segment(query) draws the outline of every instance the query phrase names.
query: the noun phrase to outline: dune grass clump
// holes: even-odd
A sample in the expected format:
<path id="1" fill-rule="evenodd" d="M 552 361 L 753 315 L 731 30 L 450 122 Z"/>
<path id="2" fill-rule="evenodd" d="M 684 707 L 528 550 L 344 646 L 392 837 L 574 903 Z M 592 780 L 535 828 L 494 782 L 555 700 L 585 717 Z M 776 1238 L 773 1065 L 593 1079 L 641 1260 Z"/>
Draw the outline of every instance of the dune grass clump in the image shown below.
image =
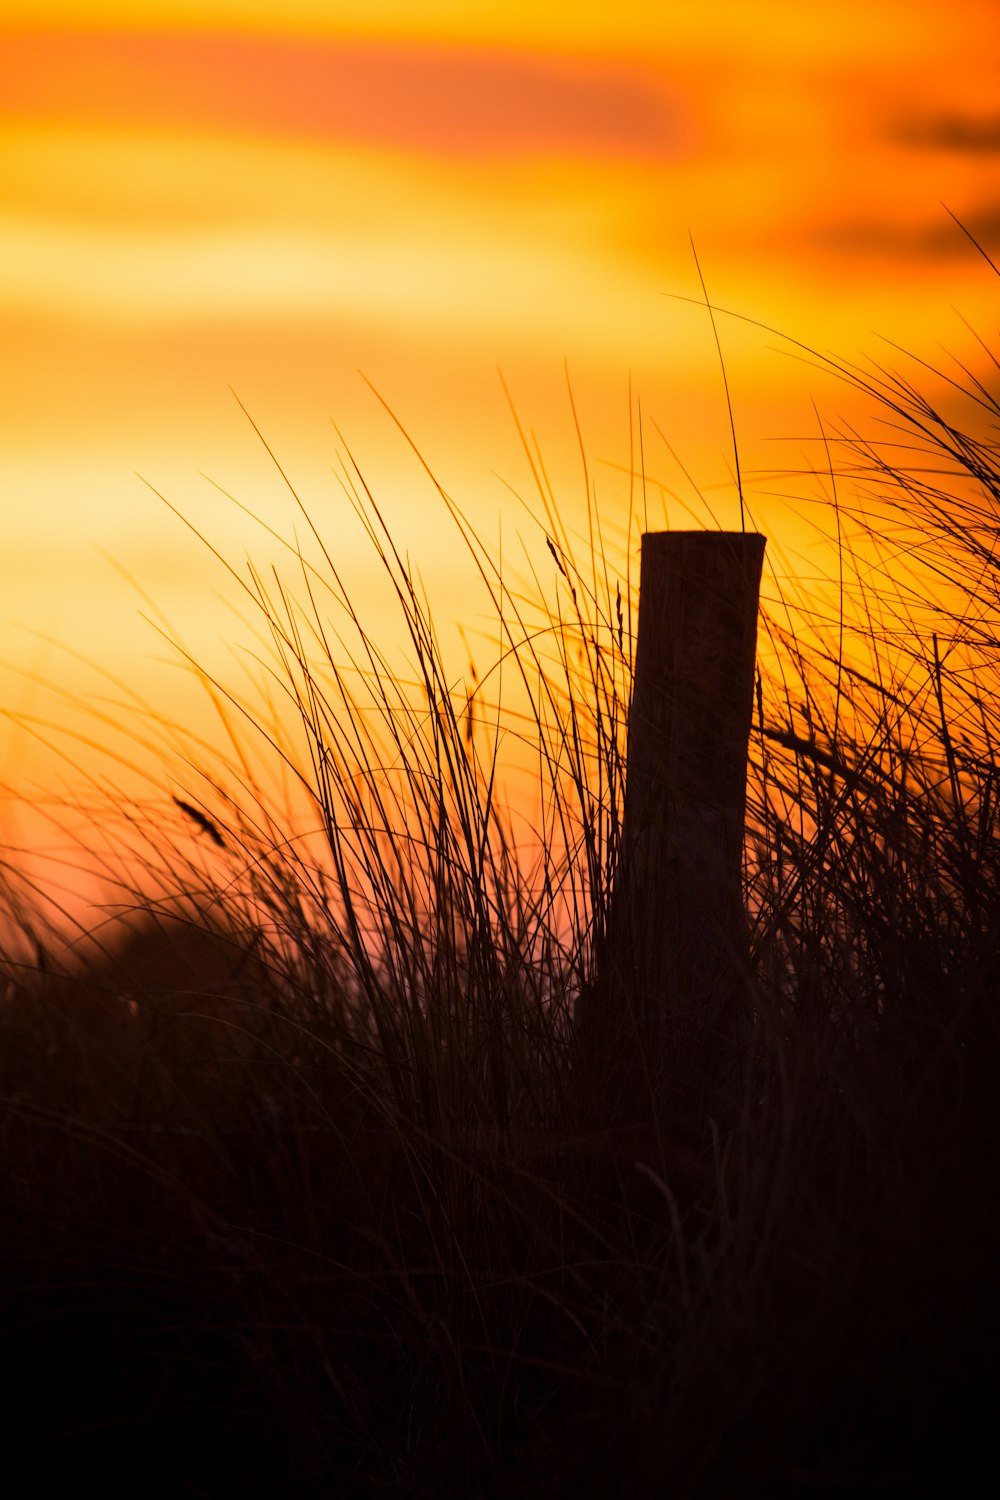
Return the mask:
<path id="1" fill-rule="evenodd" d="M 911 386 L 887 376 L 869 389 L 930 457 L 933 479 L 903 450 L 843 443 L 837 509 L 870 544 L 860 562 L 842 552 L 852 608 L 806 639 L 792 605 L 768 599 L 748 782 L 746 890 L 751 929 L 741 1103 L 734 1117 L 672 1115 L 670 1100 L 631 1098 L 627 1118 L 595 1115 L 594 1058 L 580 1050 L 579 1010 L 595 992 L 620 848 L 635 599 L 591 508 L 588 545 L 575 548 L 536 464 L 548 584 L 517 592 L 447 494 L 497 620 L 496 664 L 484 675 L 450 669 L 421 586 L 353 466 L 346 484 L 391 587 L 407 644 L 406 667 L 385 652 L 358 613 L 321 535 L 289 548 L 290 571 L 238 576 L 258 631 L 261 674 L 250 694 L 207 679 L 228 749 L 186 744 L 151 812 L 121 802 L 113 819 L 122 894 L 115 920 L 67 953 L 8 871 L 1 1062 L 4 1364 L 18 1376 L 3 1413 L 5 1458 L 132 1492 L 141 1475 L 166 1493 L 481 1496 L 917 1493 L 922 1484 L 961 1488 L 989 1452 L 997 1393 L 993 1101 L 999 1059 L 996 648 L 1000 610 L 990 537 L 1000 493 L 996 430 L 947 421 Z M 508 797 L 510 765 L 535 767 L 535 827 Z M 912 599 L 878 580 L 915 555 Z M 997 403 L 970 378 L 964 389 L 992 421 Z M 946 567 L 947 605 L 920 591 Z"/>

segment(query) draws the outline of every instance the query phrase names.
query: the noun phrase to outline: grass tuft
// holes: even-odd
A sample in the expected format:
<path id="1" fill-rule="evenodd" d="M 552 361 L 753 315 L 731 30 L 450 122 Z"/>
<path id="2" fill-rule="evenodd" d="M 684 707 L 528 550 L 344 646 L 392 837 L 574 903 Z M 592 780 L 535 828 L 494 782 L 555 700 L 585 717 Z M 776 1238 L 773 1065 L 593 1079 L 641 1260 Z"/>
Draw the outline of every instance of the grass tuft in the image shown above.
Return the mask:
<path id="1" fill-rule="evenodd" d="M 837 612 L 818 621 L 787 592 L 766 601 L 749 770 L 746 869 L 753 1021 L 744 1041 L 742 1105 L 733 1118 L 695 1118 L 666 1106 L 595 1118 L 597 1056 L 580 1042 L 599 971 L 619 860 L 636 599 L 628 565 L 616 570 L 589 479 L 586 542 L 569 534 L 530 440 L 543 568 L 517 589 L 454 501 L 437 485 L 479 575 L 497 626 L 491 670 L 455 673 L 420 582 L 348 452 L 343 482 L 393 597 L 406 666 L 371 634 L 304 504 L 307 544 L 287 543 L 287 570 L 235 572 L 257 645 L 249 690 L 201 677 L 219 716 L 223 749 L 142 720 L 163 743 L 164 784 L 150 804 L 106 807 L 98 857 L 123 894 L 112 921 L 62 944 L 11 859 L 4 868 L 0 1089 L 5 1368 L 18 1372 L 2 1413 L 6 1461 L 133 1491 L 140 1474 L 173 1494 L 677 1495 L 959 1491 L 991 1456 L 997 1389 L 995 1081 L 1000 1054 L 997 658 L 999 621 L 997 398 L 973 372 L 923 372 L 949 400 L 948 412 L 901 375 L 838 367 L 895 425 L 886 443 L 828 437 L 825 485 L 842 550 Z M 534 826 L 509 790 L 529 767 L 534 786 Z"/>

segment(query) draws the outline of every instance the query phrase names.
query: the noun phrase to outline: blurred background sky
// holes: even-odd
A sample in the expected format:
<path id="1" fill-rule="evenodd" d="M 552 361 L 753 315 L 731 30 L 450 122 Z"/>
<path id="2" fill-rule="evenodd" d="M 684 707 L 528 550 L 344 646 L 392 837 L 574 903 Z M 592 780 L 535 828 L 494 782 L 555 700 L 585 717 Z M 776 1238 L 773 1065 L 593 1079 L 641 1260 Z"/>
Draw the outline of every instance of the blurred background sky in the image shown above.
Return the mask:
<path id="1" fill-rule="evenodd" d="M 1000 247 L 1000 11 L 995 0 L 754 0 L 658 0 L 654 3 L 380 0 L 0 0 L 0 688 L 9 713 L 48 714 L 39 678 L 75 689 L 94 684 L 48 637 L 143 687 L 166 717 L 196 714 L 122 571 L 138 581 L 210 668 L 221 670 L 234 631 L 221 568 L 141 480 L 155 486 L 233 561 L 276 556 L 275 544 L 201 475 L 208 475 L 269 524 L 288 531 L 294 509 L 230 387 L 268 438 L 364 601 L 378 611 L 370 552 L 333 476 L 342 430 L 401 544 L 421 567 L 440 624 L 482 625 L 482 599 L 438 498 L 358 371 L 375 385 L 477 526 L 513 557 L 519 532 L 539 557 L 528 473 L 497 373 L 501 369 L 523 421 L 535 431 L 568 519 L 579 515 L 583 483 L 563 372 L 567 364 L 608 537 L 621 537 L 628 505 L 629 389 L 642 403 L 652 524 L 691 525 L 694 494 L 666 446 L 673 446 L 721 524 L 738 524 L 719 360 L 705 311 L 678 299 L 700 296 L 691 236 L 714 302 L 850 359 L 891 356 L 879 336 L 934 359 L 940 342 L 980 366 L 985 358 L 961 321 L 994 335 L 997 285 L 943 204 L 995 255 Z M 800 464 L 817 431 L 813 397 L 829 421 L 852 413 L 850 396 L 761 331 L 724 318 L 719 324 L 754 512 L 779 552 L 805 571 L 822 564 L 790 485 L 767 477 Z M 14 786 L 74 771 L 12 726 L 0 727 L 0 779 Z"/>

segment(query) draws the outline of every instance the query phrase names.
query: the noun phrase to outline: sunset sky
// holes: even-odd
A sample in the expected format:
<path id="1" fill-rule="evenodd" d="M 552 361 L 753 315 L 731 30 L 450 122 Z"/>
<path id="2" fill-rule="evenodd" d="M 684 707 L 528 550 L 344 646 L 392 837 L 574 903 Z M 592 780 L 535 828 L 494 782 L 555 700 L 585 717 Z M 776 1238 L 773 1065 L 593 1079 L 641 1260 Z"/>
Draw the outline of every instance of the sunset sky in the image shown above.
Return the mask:
<path id="1" fill-rule="evenodd" d="M 440 620 L 481 627 L 482 605 L 439 502 L 359 371 L 379 390 L 479 528 L 514 554 L 519 532 L 539 557 L 538 536 L 512 491 L 530 500 L 529 477 L 497 374 L 501 370 L 523 420 L 535 430 L 569 517 L 579 512 L 581 479 L 563 368 L 567 363 L 608 534 L 625 526 L 630 385 L 725 525 L 737 521 L 719 360 L 705 312 L 678 299 L 700 295 L 692 238 L 714 302 L 849 359 L 886 355 L 880 336 L 934 359 L 941 343 L 973 362 L 984 358 L 960 320 L 995 335 L 996 285 L 943 204 L 995 255 L 1000 246 L 1000 13 L 995 0 L 875 0 L 659 0 L 652 4 L 294 0 L 0 1 L 0 421 L 0 707 L 17 716 L 51 711 L 39 679 L 89 689 L 95 681 L 39 635 L 65 643 L 154 695 L 166 715 L 192 712 L 119 569 L 135 578 L 208 665 L 223 670 L 233 621 L 216 595 L 226 586 L 220 568 L 142 480 L 158 489 L 239 566 L 246 552 L 266 563 L 276 548 L 203 477 L 207 475 L 279 530 L 292 525 L 291 503 L 232 393 L 248 409 L 333 544 L 363 608 L 372 568 L 366 545 L 333 476 L 343 434 L 426 582 Z M 744 463 L 750 472 L 795 468 L 817 430 L 812 398 L 831 421 L 849 410 L 849 394 L 781 350 L 778 339 L 725 319 L 720 325 Z M 774 550 L 809 566 L 809 538 L 796 507 L 765 477 L 751 494 Z M 691 525 L 692 490 L 650 425 L 645 466 L 664 485 L 654 524 Z M 25 732 L 0 722 L 0 781 L 20 786 L 58 770 Z"/>

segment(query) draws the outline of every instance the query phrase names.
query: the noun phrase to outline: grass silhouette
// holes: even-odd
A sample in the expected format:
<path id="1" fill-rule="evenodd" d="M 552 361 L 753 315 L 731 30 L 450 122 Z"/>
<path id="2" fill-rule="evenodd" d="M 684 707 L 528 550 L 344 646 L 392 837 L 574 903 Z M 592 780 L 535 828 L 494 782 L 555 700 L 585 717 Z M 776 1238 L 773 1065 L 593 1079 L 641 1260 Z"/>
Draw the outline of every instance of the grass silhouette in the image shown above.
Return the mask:
<path id="1" fill-rule="evenodd" d="M 581 1051 L 579 1015 L 594 998 L 620 852 L 635 598 L 591 507 L 587 545 L 574 544 L 529 441 L 553 585 L 519 592 L 443 489 L 497 619 L 497 665 L 455 685 L 416 572 L 397 549 L 357 466 L 347 488 L 392 590 L 411 664 L 403 674 L 365 625 L 304 506 L 311 547 L 288 543 L 289 574 L 232 571 L 259 626 L 261 674 L 256 697 L 203 678 L 229 739 L 226 753 L 159 726 L 187 769 L 147 817 L 130 804 L 105 812 L 109 868 L 131 884 L 110 937 L 96 931 L 67 959 L 12 865 L 6 872 L 0 1067 L 4 1366 L 13 1377 L 2 1414 L 6 1464 L 131 1491 L 211 1495 L 627 1496 L 961 1491 L 991 1458 L 996 1404 L 998 967 L 1000 928 L 996 663 L 1000 600 L 995 545 L 1000 488 L 996 398 L 967 370 L 948 392 L 969 402 L 965 426 L 898 375 L 839 367 L 900 429 L 886 444 L 840 438 L 829 513 L 867 539 L 862 561 L 842 538 L 842 613 L 807 633 L 793 601 L 771 601 L 762 621 L 762 663 L 748 774 L 746 893 L 751 947 L 741 1105 L 734 1117 L 700 1117 L 633 1096 L 626 1117 L 594 1116 L 600 1053 Z M 502 793 L 505 743 L 533 755 L 539 819 L 530 839 Z"/>

